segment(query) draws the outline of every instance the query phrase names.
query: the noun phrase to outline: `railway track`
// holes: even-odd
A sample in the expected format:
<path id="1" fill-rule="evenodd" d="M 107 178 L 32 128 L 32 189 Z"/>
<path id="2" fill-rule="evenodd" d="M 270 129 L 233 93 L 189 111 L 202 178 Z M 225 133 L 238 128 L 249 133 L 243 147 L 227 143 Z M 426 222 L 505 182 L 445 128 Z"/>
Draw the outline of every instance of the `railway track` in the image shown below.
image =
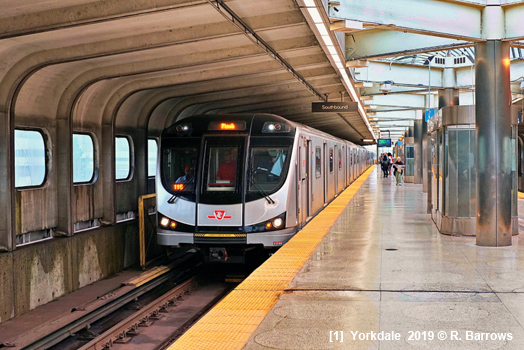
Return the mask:
<path id="1" fill-rule="evenodd" d="M 169 309 L 176 305 L 177 301 L 180 297 L 188 292 L 197 285 L 197 278 L 193 277 L 165 294 L 137 312 L 113 327 L 87 344 L 80 348 L 80 350 L 92 350 L 111 349 L 114 344 L 122 344 L 129 343 L 133 337 L 141 333 L 141 327 L 145 327 L 150 326 L 153 321 L 165 317 L 165 313 L 169 312 Z"/>
<path id="2" fill-rule="evenodd" d="M 186 281 L 196 275 L 202 263 L 201 259 L 194 254 L 186 254 L 165 266 L 153 269 L 151 274 L 128 285 L 124 285 L 119 289 L 96 298 L 96 300 L 72 310 L 70 315 L 64 317 L 59 326 L 44 328 L 40 331 L 41 335 L 29 334 L 13 345 L 9 350 L 27 350 L 60 349 L 59 344 L 70 337 L 89 330 L 92 325 L 126 307 L 148 293 L 153 293 L 169 283 L 179 286 L 187 286 Z"/>

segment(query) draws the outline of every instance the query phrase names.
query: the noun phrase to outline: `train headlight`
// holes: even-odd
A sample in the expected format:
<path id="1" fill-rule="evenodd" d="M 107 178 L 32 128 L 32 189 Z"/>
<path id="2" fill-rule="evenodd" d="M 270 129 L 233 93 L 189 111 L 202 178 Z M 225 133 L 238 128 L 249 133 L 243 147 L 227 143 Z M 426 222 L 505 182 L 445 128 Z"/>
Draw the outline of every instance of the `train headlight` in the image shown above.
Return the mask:
<path id="1" fill-rule="evenodd" d="M 160 225 L 164 227 L 167 227 L 168 226 L 170 221 L 167 217 L 163 217 L 160 221 Z"/>
<path id="2" fill-rule="evenodd" d="M 262 129 L 262 133 L 286 133 L 291 132 L 291 128 L 290 125 L 282 123 L 272 122 L 265 122 Z"/>
<path id="3" fill-rule="evenodd" d="M 286 214 L 285 212 L 281 214 L 265 221 L 260 222 L 256 224 L 245 227 L 246 232 L 249 233 L 265 232 L 269 231 L 280 230 L 286 227 Z"/>
<path id="4" fill-rule="evenodd" d="M 176 228 L 177 224 L 175 221 L 171 221 L 169 225 L 172 229 Z"/>
<path id="5" fill-rule="evenodd" d="M 160 225 L 166 227 L 167 227 L 168 224 L 169 226 L 169 219 L 164 216 L 161 220 L 160 218 Z"/>

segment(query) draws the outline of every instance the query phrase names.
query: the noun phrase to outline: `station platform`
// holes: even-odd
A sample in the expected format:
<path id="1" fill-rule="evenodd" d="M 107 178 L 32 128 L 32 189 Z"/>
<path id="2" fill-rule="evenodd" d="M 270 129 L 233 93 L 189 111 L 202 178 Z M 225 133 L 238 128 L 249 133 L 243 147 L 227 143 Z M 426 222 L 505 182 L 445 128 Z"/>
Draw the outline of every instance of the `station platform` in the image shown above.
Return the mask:
<path id="1" fill-rule="evenodd" d="M 475 237 L 458 237 L 441 235 L 426 212 L 426 197 L 420 185 L 410 184 L 395 186 L 394 178 L 383 178 L 376 167 L 370 169 L 327 207 L 302 230 L 178 340 L 170 349 L 368 349 L 521 349 L 524 342 L 524 246 L 518 236 L 513 237 L 513 246 L 500 248 L 475 246 Z"/>

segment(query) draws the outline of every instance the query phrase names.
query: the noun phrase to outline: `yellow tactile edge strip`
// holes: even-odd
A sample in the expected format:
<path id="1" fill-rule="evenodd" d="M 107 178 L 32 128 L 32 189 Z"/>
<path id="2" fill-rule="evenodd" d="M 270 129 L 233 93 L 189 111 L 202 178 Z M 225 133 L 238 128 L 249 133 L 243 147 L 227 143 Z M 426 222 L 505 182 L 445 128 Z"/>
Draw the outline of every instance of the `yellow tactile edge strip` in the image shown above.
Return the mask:
<path id="1" fill-rule="evenodd" d="M 520 192 L 519 190 L 518 195 L 518 199 L 524 199 L 524 192 Z"/>
<path id="2" fill-rule="evenodd" d="M 334 224 L 337 218 L 347 206 L 355 194 L 374 169 L 374 164 L 366 171 L 288 242 L 221 301 L 180 338 L 167 349 L 172 350 L 180 349 L 217 350 L 222 349 L 227 350 L 242 349 L 290 283 L 294 278 Z"/>

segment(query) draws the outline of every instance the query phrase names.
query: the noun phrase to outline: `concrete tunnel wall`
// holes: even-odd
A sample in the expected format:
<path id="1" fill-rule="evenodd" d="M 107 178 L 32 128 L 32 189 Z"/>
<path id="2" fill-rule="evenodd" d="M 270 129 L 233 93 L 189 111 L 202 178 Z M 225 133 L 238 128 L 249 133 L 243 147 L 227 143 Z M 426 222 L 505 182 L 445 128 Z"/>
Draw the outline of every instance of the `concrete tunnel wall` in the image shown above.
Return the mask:
<path id="1" fill-rule="evenodd" d="M 12 252 L 0 254 L 0 266 L 2 267 L 0 277 L 0 323 L 22 314 L 96 281 L 109 276 L 138 263 L 139 257 L 137 220 L 133 220 L 110 227 L 104 227 L 76 234 L 69 238 L 59 238 L 45 241 L 27 246 Z"/>

